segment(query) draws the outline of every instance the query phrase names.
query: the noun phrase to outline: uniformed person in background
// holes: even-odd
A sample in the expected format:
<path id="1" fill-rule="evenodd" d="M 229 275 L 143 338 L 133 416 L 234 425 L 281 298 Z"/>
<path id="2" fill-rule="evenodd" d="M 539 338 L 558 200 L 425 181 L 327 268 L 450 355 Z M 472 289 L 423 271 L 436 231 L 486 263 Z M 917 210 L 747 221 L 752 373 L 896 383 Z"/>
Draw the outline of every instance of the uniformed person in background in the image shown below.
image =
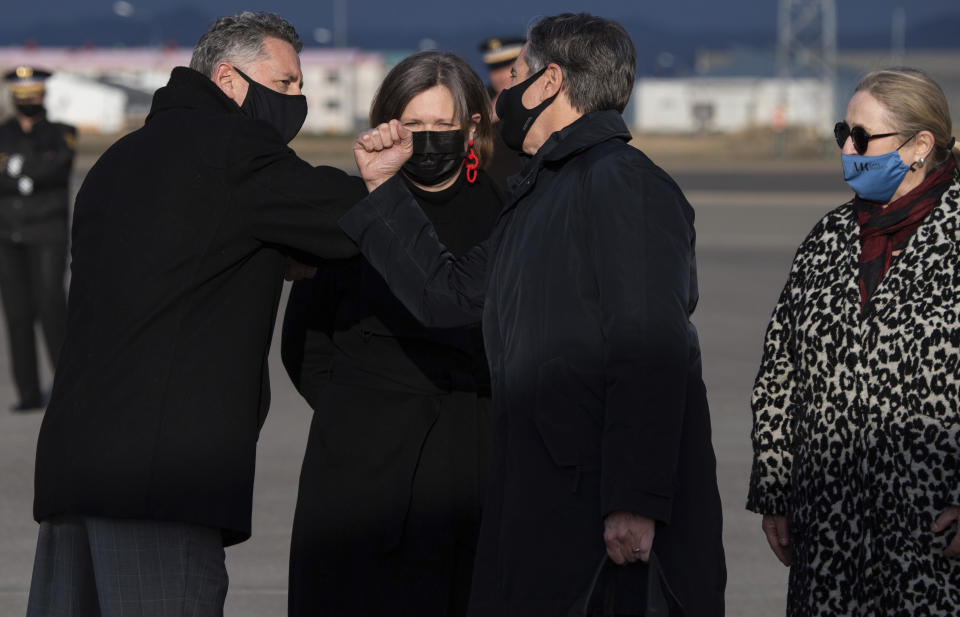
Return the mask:
<path id="1" fill-rule="evenodd" d="M 494 132 L 494 152 L 490 161 L 484 169 L 487 173 L 505 192 L 509 193 L 507 178 L 519 172 L 525 165 L 528 157 L 507 147 L 500 135 L 498 119 L 495 110 L 496 101 L 501 91 L 510 86 L 510 68 L 521 52 L 525 39 L 517 37 L 497 37 L 484 40 L 479 47 L 488 72 L 488 80 L 487 87 L 493 107 Z"/>
<path id="2" fill-rule="evenodd" d="M 39 320 L 50 361 L 55 365 L 64 339 L 66 320 L 65 268 L 68 238 L 69 182 L 75 152 L 76 130 L 73 126 L 47 121 L 44 105 L 45 81 L 51 73 L 21 65 L 4 76 L 13 98 L 14 116 L 0 126 L 0 293 L 7 326 L 11 365 L 19 400 L 12 407 L 12 411 L 26 411 L 43 408 L 46 399 L 39 381 L 35 333 L 35 325 Z"/>

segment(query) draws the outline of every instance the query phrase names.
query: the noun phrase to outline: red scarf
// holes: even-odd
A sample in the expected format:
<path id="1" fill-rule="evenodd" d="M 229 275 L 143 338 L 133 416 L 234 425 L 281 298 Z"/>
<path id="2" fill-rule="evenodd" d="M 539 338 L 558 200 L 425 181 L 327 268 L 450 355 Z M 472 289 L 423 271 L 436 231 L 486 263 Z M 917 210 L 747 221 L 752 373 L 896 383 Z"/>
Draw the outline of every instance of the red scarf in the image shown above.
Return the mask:
<path id="1" fill-rule="evenodd" d="M 922 183 L 884 208 L 878 204 L 855 197 L 853 206 L 860 229 L 859 235 L 862 247 L 859 263 L 859 285 L 861 293 L 861 314 L 866 315 L 870 308 L 869 301 L 890 267 L 894 257 L 893 253 L 904 249 L 910 238 L 926 217 L 941 200 L 942 195 L 953 182 L 955 166 L 953 158 L 949 157 L 947 162 L 929 174 Z"/>

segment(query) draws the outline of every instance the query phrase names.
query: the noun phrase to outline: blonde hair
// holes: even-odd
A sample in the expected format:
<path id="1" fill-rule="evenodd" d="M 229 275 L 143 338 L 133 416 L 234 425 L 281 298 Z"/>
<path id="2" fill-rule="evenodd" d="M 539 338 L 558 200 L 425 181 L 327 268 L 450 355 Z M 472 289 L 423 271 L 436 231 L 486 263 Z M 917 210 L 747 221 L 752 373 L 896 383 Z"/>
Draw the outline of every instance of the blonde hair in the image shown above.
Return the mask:
<path id="1" fill-rule="evenodd" d="M 940 86 L 924 71 L 912 68 L 889 68 L 870 72 L 860 80 L 855 92 L 866 91 L 887 109 L 895 128 L 904 133 L 915 133 L 928 130 L 934 137 L 934 146 L 930 154 L 932 169 L 947 161 L 951 153 L 956 163 L 960 166 L 960 145 L 953 140 L 951 117 L 946 98 Z"/>

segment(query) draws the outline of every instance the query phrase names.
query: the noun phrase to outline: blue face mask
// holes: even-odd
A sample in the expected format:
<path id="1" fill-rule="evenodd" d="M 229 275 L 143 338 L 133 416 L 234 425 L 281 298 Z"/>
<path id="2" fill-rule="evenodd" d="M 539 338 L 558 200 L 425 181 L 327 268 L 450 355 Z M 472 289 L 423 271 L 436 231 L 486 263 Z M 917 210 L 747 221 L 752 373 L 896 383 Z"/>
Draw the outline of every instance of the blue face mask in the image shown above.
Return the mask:
<path id="1" fill-rule="evenodd" d="M 842 154 L 842 163 L 844 174 L 844 179 L 860 198 L 871 201 L 886 203 L 891 198 L 910 168 L 900 158 L 898 149 L 883 155 L 875 156 L 848 154 Z"/>

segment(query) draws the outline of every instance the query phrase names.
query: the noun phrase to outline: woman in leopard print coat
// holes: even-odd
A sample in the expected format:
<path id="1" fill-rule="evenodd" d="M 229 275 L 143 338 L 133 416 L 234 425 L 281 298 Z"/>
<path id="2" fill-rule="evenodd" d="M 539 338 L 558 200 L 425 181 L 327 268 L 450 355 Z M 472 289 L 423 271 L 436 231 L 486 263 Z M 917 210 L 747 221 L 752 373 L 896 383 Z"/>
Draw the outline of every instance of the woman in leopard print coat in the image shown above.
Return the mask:
<path id="1" fill-rule="evenodd" d="M 845 178 L 857 194 L 854 199 L 823 217 L 800 246 L 766 334 L 763 358 L 752 397 L 754 458 L 747 507 L 763 515 L 763 527 L 773 551 L 790 569 L 787 606 L 789 617 L 960 615 L 960 540 L 955 525 L 960 516 L 960 304 L 960 183 L 948 109 L 941 90 L 925 73 L 904 69 L 873 72 L 862 80 L 835 134 L 843 152 Z"/>

